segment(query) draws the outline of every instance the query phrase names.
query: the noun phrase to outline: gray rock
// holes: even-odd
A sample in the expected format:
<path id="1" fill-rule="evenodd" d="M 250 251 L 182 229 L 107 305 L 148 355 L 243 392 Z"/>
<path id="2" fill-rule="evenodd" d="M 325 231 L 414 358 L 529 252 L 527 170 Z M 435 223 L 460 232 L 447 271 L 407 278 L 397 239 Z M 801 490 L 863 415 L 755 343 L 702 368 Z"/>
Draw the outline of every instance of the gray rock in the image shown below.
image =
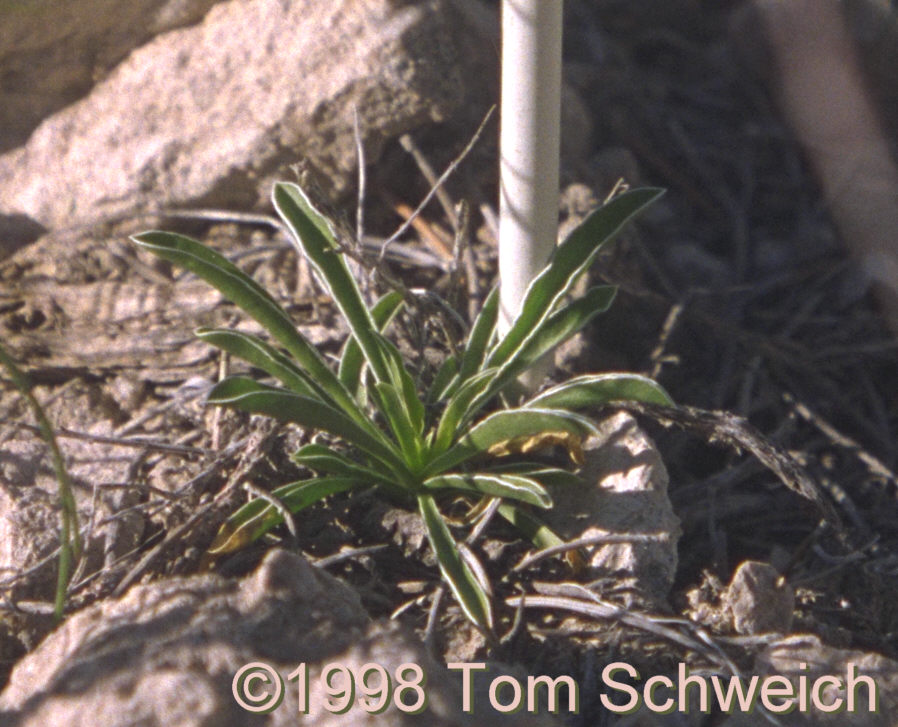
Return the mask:
<path id="1" fill-rule="evenodd" d="M 744 561 L 737 568 L 726 588 L 715 575 L 706 572 L 701 585 L 686 593 L 689 604 L 688 615 L 691 619 L 718 632 L 735 632 L 746 636 L 770 633 L 787 633 L 791 627 L 795 601 L 794 591 L 788 583 L 782 582 L 779 571 L 768 563 L 756 561 Z"/>
<path id="2" fill-rule="evenodd" d="M 737 633 L 747 635 L 771 632 L 787 633 L 791 626 L 795 599 L 793 588 L 786 583 L 781 583 L 778 571 L 769 564 L 756 561 L 744 561 L 737 569 L 722 599 L 725 608 L 731 615 L 733 625 Z"/>
<path id="3" fill-rule="evenodd" d="M 256 571 L 239 582 L 211 575 L 169 580 L 134 587 L 121 599 L 97 603 L 74 615 L 17 665 L 0 700 L 0 722 L 11 727 L 172 727 L 241 727 L 245 725 L 348 725 L 471 725 L 480 723 L 485 711 L 464 715 L 458 678 L 427 657 L 422 644 L 395 623 L 370 623 L 355 592 L 297 555 L 279 550 L 270 551 Z M 358 701 L 345 715 L 333 714 L 324 709 L 320 675 L 328 663 L 356 670 L 368 663 L 380 664 L 392 675 L 403 664 L 418 664 L 426 675 L 427 709 L 413 716 L 391 707 L 381 714 L 368 714 Z M 235 700 L 235 676 L 243 665 L 261 661 L 283 678 L 283 702 L 267 714 L 250 715 Z M 298 682 L 286 677 L 301 664 L 307 664 L 310 686 L 309 715 L 298 716 Z M 508 723 L 518 725 L 552 724 L 548 718 L 519 714 L 508 717 Z M 243 683 L 249 695 L 276 689 L 277 680 Z M 415 701 L 411 692 L 402 698 L 406 705 Z"/>
<path id="4" fill-rule="evenodd" d="M 122 599 L 96 604 L 71 617 L 36 650 L 18 664 L 5 691 L 0 696 L 0 708 L 16 714 L 18 725 L 87 725 L 101 723 L 105 725 L 168 725 L 240 724 L 241 710 L 229 695 L 231 677 L 242 664 L 263 659 L 284 665 L 291 659 L 306 661 L 341 652 L 364 634 L 368 621 L 355 594 L 295 556 L 274 552 L 252 576 L 239 583 L 210 576 L 168 581 L 132 588 Z"/>
<path id="5" fill-rule="evenodd" d="M 544 515 L 549 524 L 566 540 L 604 536 L 630 538 L 632 542 L 612 542 L 588 547 L 588 573 L 579 579 L 592 579 L 596 588 L 607 594 L 616 592 L 627 601 L 654 608 L 664 605 L 678 565 L 676 544 L 681 531 L 668 496 L 668 474 L 657 449 L 632 416 L 620 411 L 599 423 L 600 435 L 587 443 L 586 460 L 581 476 L 587 483 L 594 483 L 588 490 L 555 489 L 552 494 L 556 506 Z"/>
<path id="6" fill-rule="evenodd" d="M 25 2 L 6 2 L 0 8 L 0 89 L 3 99 L 0 109 L 0 151 L 5 151 L 23 143 L 42 119 L 86 94 L 96 81 L 122 60 L 129 52 L 155 35 L 174 28 L 197 22 L 217 0 L 145 0 L 133 3 L 123 3 L 116 0 L 71 0 L 62 4 L 46 0 L 29 0 Z"/>
<path id="7" fill-rule="evenodd" d="M 376 160 L 384 141 L 430 121 L 442 119 L 463 100 L 462 59 L 457 56 L 452 37 L 462 30 L 451 22 L 450 9 L 440 0 L 410 4 L 381 0 L 342 0 L 335 2 L 259 0 L 235 0 L 216 4 L 200 24 L 161 34 L 133 52 L 83 99 L 42 122 L 24 146 L 0 157 L 0 215 L 22 215 L 50 229 L 66 228 L 151 207 L 169 207 L 194 203 L 245 207 L 258 201 L 258 188 L 274 175 L 286 174 L 285 167 L 306 157 L 326 186 L 342 192 L 356 165 L 356 152 L 352 130 L 354 109 L 358 110 L 367 161 Z"/>

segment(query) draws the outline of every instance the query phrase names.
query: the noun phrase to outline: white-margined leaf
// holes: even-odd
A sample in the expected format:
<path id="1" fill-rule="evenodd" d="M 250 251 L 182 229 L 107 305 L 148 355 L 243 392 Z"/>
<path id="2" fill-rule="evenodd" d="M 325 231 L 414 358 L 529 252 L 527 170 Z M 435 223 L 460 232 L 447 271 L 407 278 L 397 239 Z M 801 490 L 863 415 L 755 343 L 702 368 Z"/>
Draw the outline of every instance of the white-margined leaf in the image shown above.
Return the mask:
<path id="1" fill-rule="evenodd" d="M 330 404 L 334 404 L 327 392 L 304 371 L 294 364 L 291 359 L 256 336 L 240 331 L 225 329 L 197 328 L 195 335 L 202 340 L 240 358 L 276 378 L 294 393 L 320 399 Z"/>
<path id="2" fill-rule="evenodd" d="M 347 389 L 357 398 L 360 391 L 365 361 L 364 355 L 355 338 L 350 335 L 345 344 L 340 359 L 338 374 L 340 380 Z M 389 324 L 398 311 L 403 301 L 402 295 L 397 291 L 391 291 L 380 298 L 371 309 L 371 315 L 378 330 L 383 331 Z"/>
<path id="3" fill-rule="evenodd" d="M 382 350 L 375 343 L 377 329 L 371 314 L 363 300 L 357 284 L 339 250 L 334 231 L 328 220 L 317 211 L 303 190 L 295 183 L 279 182 L 274 185 L 272 198 L 275 208 L 293 234 L 294 241 L 313 266 L 347 323 L 377 381 L 386 381 L 388 376 Z"/>
<path id="4" fill-rule="evenodd" d="M 544 487 L 554 487 L 583 486 L 583 480 L 579 475 L 567 470 L 537 462 L 512 462 L 492 464 L 485 471 L 498 474 L 510 474 L 523 476 L 536 481 Z"/>
<path id="5" fill-rule="evenodd" d="M 536 361 L 579 331 L 597 315 L 606 311 L 613 301 L 616 293 L 616 288 L 612 286 L 597 286 L 589 290 L 582 296 L 543 320 L 538 329 L 532 333 L 502 366 L 489 387 L 485 389 L 471 404 L 466 416 L 471 417 L 495 396 L 501 392 Z M 466 419 L 461 419 L 461 425 L 465 423 Z"/>
<path id="6" fill-rule="evenodd" d="M 551 528 L 535 516 L 513 503 L 503 501 L 498 508 L 498 513 L 532 542 L 540 550 L 561 545 L 565 542 L 562 538 L 555 533 Z"/>
<path id="7" fill-rule="evenodd" d="M 402 404 L 407 413 L 412 428 L 418 438 L 423 434 L 425 413 L 425 408 L 417 392 L 414 380 L 409 372 L 405 367 L 401 354 L 396 346 L 390 341 L 378 333 L 375 339 L 376 345 L 380 347 L 387 365 L 388 380 L 400 395 Z"/>
<path id="8" fill-rule="evenodd" d="M 551 498 L 539 482 L 526 476 L 508 473 L 485 473 L 467 474 L 453 473 L 430 478 L 424 481 L 423 486 L 430 490 L 450 489 L 482 496 L 497 497 L 516 500 L 544 508 L 549 508 L 552 504 Z"/>
<path id="9" fill-rule="evenodd" d="M 489 366 L 498 366 L 506 362 L 527 340 L 530 336 L 538 332 L 541 324 L 555 309 L 562 296 L 571 288 L 579 277 L 589 266 L 604 245 L 615 236 L 630 219 L 661 195 L 663 190 L 651 188 L 643 188 L 629 191 L 619 195 L 589 215 L 555 250 L 548 264 L 534 279 L 528 287 L 521 305 L 521 311 L 506 334 L 491 351 L 488 360 Z"/>
<path id="10" fill-rule="evenodd" d="M 552 387 L 534 397 L 522 406 L 526 407 L 576 409 L 602 406 L 613 401 L 635 401 L 652 404 L 673 405 L 672 400 L 662 387 L 650 378 L 636 374 L 626 373 L 606 373 L 579 376 Z"/>
<path id="11" fill-rule="evenodd" d="M 346 477 L 354 477 L 360 480 L 368 479 L 373 484 L 380 483 L 384 478 L 384 473 L 358 463 L 329 447 L 319 444 L 311 443 L 301 447 L 289 456 L 294 463 L 305 467 L 320 475 L 330 475 Z"/>
<path id="12" fill-rule="evenodd" d="M 387 419 L 408 465 L 412 471 L 419 469 L 422 463 L 423 440 L 416 431 L 410 418 L 408 408 L 393 385 L 387 382 L 376 382 L 374 386 L 375 396 L 378 406 Z"/>
<path id="13" fill-rule="evenodd" d="M 486 352 L 495 332 L 499 313 L 499 291 L 496 286 L 490 293 L 484 301 L 483 305 L 473 324 L 464 349 L 458 374 L 460 383 L 464 383 L 468 378 L 480 370 L 486 357 Z"/>
<path id="14" fill-rule="evenodd" d="M 224 296 L 251 316 L 291 354 L 299 366 L 351 417 L 360 423 L 366 420 L 352 397 L 326 363 L 318 351 L 298 330 L 283 308 L 257 283 L 223 256 L 190 238 L 172 233 L 153 231 L 133 236 L 134 242 L 158 256 L 183 267 L 197 275 L 221 292 Z"/>
<path id="15" fill-rule="evenodd" d="M 462 421 L 470 418 L 472 403 L 492 385 L 499 370 L 491 367 L 472 376 L 450 397 L 442 414 L 437 428 L 432 451 L 438 454 L 446 451 L 456 436 L 460 425 Z"/>
<path id="16" fill-rule="evenodd" d="M 489 633 L 492 628 L 492 614 L 489 600 L 483 588 L 467 563 L 462 559 L 455 542 L 431 494 L 423 493 L 418 495 L 419 509 L 423 519 L 429 542 L 432 547 L 441 571 L 460 606 L 471 621 Z"/>
<path id="17" fill-rule="evenodd" d="M 246 547 L 283 521 L 283 515 L 279 509 L 264 499 L 254 499 L 237 510 L 223 524 L 208 550 L 210 555 L 221 555 Z M 320 477 L 296 482 L 277 488 L 271 493 L 272 497 L 293 514 L 330 495 L 349 490 L 362 484 L 354 477 Z"/>
<path id="18" fill-rule="evenodd" d="M 312 430 L 326 431 L 339 437 L 392 468 L 395 473 L 402 475 L 407 474 L 403 458 L 386 437 L 369 423 L 370 429 L 361 426 L 342 412 L 320 401 L 277 388 L 265 386 L 249 378 L 236 376 L 224 380 L 214 387 L 208 397 L 210 403 L 230 406 L 251 413 L 268 415 L 281 421 L 292 422 Z"/>
<path id="19" fill-rule="evenodd" d="M 450 389 L 454 385 L 457 380 L 457 374 L 459 366 L 459 358 L 451 354 L 446 357 L 438 369 L 427 393 L 426 400 L 428 404 L 433 404 L 444 399 L 448 396 Z"/>

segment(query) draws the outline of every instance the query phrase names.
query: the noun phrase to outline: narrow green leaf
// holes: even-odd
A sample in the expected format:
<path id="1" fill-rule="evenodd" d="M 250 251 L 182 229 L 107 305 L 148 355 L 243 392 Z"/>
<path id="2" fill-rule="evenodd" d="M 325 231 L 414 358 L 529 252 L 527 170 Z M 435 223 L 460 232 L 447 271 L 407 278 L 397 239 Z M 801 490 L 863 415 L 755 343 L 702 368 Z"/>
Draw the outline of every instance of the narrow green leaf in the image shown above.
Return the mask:
<path id="1" fill-rule="evenodd" d="M 514 370 L 519 373 L 529 367 L 533 362 L 565 341 L 579 331 L 597 315 L 607 311 L 614 299 L 617 291 L 616 286 L 598 286 L 590 289 L 582 296 L 548 317 L 534 334 L 528 338 L 525 342 L 503 367 Z"/>
<path id="2" fill-rule="evenodd" d="M 419 508 L 424 522 L 430 544 L 433 549 L 442 574 L 462 609 L 472 622 L 488 632 L 492 630 L 492 615 L 489 600 L 483 588 L 468 565 L 462 558 L 432 495 L 426 493 L 418 494 Z"/>
<path id="3" fill-rule="evenodd" d="M 648 205 L 663 194 L 663 189 L 645 188 L 628 191 L 616 197 L 589 215 L 555 250 L 549 263 L 529 285 L 522 304 L 520 313 L 505 336 L 499 341 L 489 355 L 488 366 L 498 366 L 506 362 L 523 343 L 540 328 L 541 324 L 554 310 L 559 301 L 588 267 L 605 244 L 614 237 L 629 220 Z"/>
<path id="4" fill-rule="evenodd" d="M 381 410 L 386 417 L 410 468 L 414 470 L 420 467 L 423 443 L 411 420 L 407 407 L 393 385 L 387 382 L 377 382 L 373 385 L 377 394 L 376 399 Z"/>
<path id="5" fill-rule="evenodd" d="M 294 364 L 292 360 L 265 342 L 254 335 L 231 329 L 198 328 L 194 333 L 198 338 L 242 359 L 273 376 L 295 393 L 313 398 L 318 398 L 333 405 L 332 399 L 308 374 Z"/>
<path id="6" fill-rule="evenodd" d="M 359 479 L 370 478 L 373 483 L 379 481 L 383 475 L 354 461 L 326 446 L 314 443 L 310 443 L 301 447 L 289 457 L 294 463 L 308 468 L 316 473 L 347 477 L 355 477 Z"/>
<path id="7" fill-rule="evenodd" d="M 498 513 L 529 539 L 540 550 L 561 545 L 566 542 L 538 518 L 522 509 L 513 503 L 504 502 L 498 506 Z"/>
<path id="8" fill-rule="evenodd" d="M 358 343 L 377 381 L 386 381 L 388 376 L 383 354 L 375 342 L 376 327 L 373 318 L 363 300 L 357 284 L 339 250 L 333 228 L 325 217 L 319 213 L 300 187 L 294 183 L 279 182 L 274 185 L 273 200 L 275 208 L 294 235 L 294 241 L 313 266 L 347 322 L 354 337 Z"/>
<path id="9" fill-rule="evenodd" d="M 528 477 L 516 474 L 479 473 L 477 474 L 456 474 L 440 475 L 425 480 L 422 485 L 429 490 L 451 489 L 483 496 L 498 497 L 517 500 L 544 508 L 552 507 L 552 500 L 540 483 Z"/>
<path id="10" fill-rule="evenodd" d="M 434 384 L 429 400 L 436 401 L 454 397 L 483 366 L 489 344 L 495 332 L 499 308 L 499 293 L 498 288 L 493 288 L 474 322 L 455 374 L 445 379 L 441 379 L 439 388 Z M 498 370 L 495 366 L 491 370 Z"/>
<path id="11" fill-rule="evenodd" d="M 380 334 L 376 334 L 375 342 L 382 350 L 387 366 L 389 380 L 392 385 L 401 396 L 402 404 L 408 415 L 411 426 L 416 436 L 420 438 L 423 433 L 425 410 L 424 406 L 417 392 L 414 380 L 409 372 L 405 367 L 401 354 L 395 345 Z"/>
<path id="12" fill-rule="evenodd" d="M 291 459 L 298 465 L 304 466 L 321 475 L 328 475 L 352 478 L 361 483 L 382 488 L 390 493 L 392 497 L 403 502 L 408 502 L 411 494 L 410 490 L 398 484 L 396 478 L 391 476 L 388 470 L 375 468 L 358 463 L 347 456 L 322 445 L 316 444 L 309 444 L 302 447 L 291 455 Z"/>
<path id="13" fill-rule="evenodd" d="M 499 291 L 496 286 L 490 293 L 485 300 L 481 309 L 473 324 L 467 340 L 458 373 L 460 382 L 464 382 L 482 367 L 488 346 L 496 329 L 499 309 Z"/>
<path id="14" fill-rule="evenodd" d="M 436 373 L 428 391 L 426 399 L 427 403 L 433 404 L 445 398 L 457 379 L 457 374 L 459 366 L 459 359 L 455 356 L 450 354 L 442 363 Z"/>
<path id="15" fill-rule="evenodd" d="M 435 458 L 427 468 L 427 474 L 435 476 L 475 456 L 485 453 L 495 445 L 523 437 L 528 437 L 549 432 L 565 432 L 581 436 L 598 433 L 595 426 L 589 419 L 563 409 L 540 409 L 528 407 L 504 410 L 491 414 L 477 424 L 445 453 Z"/>
<path id="16" fill-rule="evenodd" d="M 541 357 L 582 329 L 592 319 L 609 308 L 617 292 L 615 286 L 598 286 L 592 288 L 581 297 L 546 318 L 502 366 L 489 387 L 484 390 L 470 406 L 466 416 L 471 417 L 494 397 L 501 392 L 522 373 Z M 460 424 L 466 423 L 464 418 Z"/>
<path id="17" fill-rule="evenodd" d="M 650 378 L 636 374 L 624 373 L 605 373 L 579 376 L 548 389 L 525 403 L 523 407 L 556 408 L 573 410 L 589 407 L 598 407 L 613 401 L 635 401 L 670 406 L 674 403 L 664 389 Z"/>
<path id="18" fill-rule="evenodd" d="M 391 466 L 397 473 L 406 473 L 402 458 L 391 443 L 378 430 L 368 431 L 340 411 L 315 399 L 272 387 L 267 387 L 249 378 L 236 376 L 226 379 L 215 386 L 207 398 L 210 403 L 230 406 L 252 413 L 268 415 L 282 421 L 292 422 L 313 430 L 326 431 L 339 437 L 387 465 Z"/>
<path id="19" fill-rule="evenodd" d="M 61 621 L 64 613 L 65 599 L 73 562 L 81 559 L 83 550 L 77 506 L 73 493 L 71 480 L 53 429 L 42 407 L 33 393 L 31 383 L 5 348 L 0 344 L 0 363 L 7 371 L 12 381 L 32 411 L 42 437 L 50 450 L 51 459 L 58 485 L 61 512 L 59 565 L 54 603 L 54 616 L 57 621 Z"/>
<path id="20" fill-rule="evenodd" d="M 523 476 L 536 481 L 544 487 L 554 487 L 583 486 L 583 481 L 580 476 L 570 471 L 536 462 L 513 462 L 491 465 L 485 472 L 500 474 L 511 474 Z"/>
<path id="21" fill-rule="evenodd" d="M 338 374 L 341 382 L 354 396 L 358 397 L 365 361 L 364 356 L 355 338 L 350 336 L 346 342 L 341 356 Z M 402 295 L 397 291 L 391 291 L 379 299 L 371 309 L 371 315 L 378 330 L 383 331 L 389 324 L 399 309 L 403 301 Z"/>
<path id="22" fill-rule="evenodd" d="M 314 346 L 306 340 L 280 305 L 256 282 L 223 256 L 191 238 L 167 232 L 151 231 L 131 237 L 134 242 L 160 257 L 183 267 L 197 275 L 221 292 L 225 297 L 246 312 L 268 331 L 293 357 L 296 361 L 347 414 L 360 423 L 367 419 Z"/>
<path id="23" fill-rule="evenodd" d="M 471 404 L 492 385 L 498 372 L 497 368 L 490 368 L 471 377 L 451 396 L 443 412 L 438 425 L 432 451 L 436 454 L 444 453 L 451 444 L 456 435 L 463 420 L 470 418 L 473 414 Z"/>
<path id="24" fill-rule="evenodd" d="M 284 521 L 283 516 L 279 509 L 263 499 L 255 499 L 240 508 L 224 522 L 207 552 L 212 555 L 220 555 L 235 551 L 247 546 Z M 349 490 L 360 484 L 357 479 L 350 477 L 322 477 L 291 483 L 278 488 L 272 492 L 272 496 L 291 512 L 295 513 L 330 495 Z"/>

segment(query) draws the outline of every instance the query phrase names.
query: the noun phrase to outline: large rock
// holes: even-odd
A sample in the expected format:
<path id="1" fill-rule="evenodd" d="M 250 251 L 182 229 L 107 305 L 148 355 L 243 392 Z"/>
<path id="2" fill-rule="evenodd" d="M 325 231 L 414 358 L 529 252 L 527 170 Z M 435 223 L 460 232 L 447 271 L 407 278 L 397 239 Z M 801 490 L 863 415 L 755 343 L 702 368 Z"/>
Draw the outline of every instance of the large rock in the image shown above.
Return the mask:
<path id="1" fill-rule="evenodd" d="M 66 228 L 151 207 L 170 207 L 194 203 L 243 206 L 256 202 L 261 182 L 305 157 L 330 188 L 343 189 L 356 162 L 352 115 L 357 109 L 368 161 L 376 159 L 384 141 L 429 121 L 445 118 L 463 99 L 462 64 L 452 38 L 461 31 L 443 0 L 409 4 L 383 0 L 337 0 L 325 4 L 314 0 L 234 0 L 215 5 L 200 24 L 161 34 L 132 53 L 85 98 L 42 122 L 25 146 L 0 157 L 0 220 L 23 216 L 49 229 Z"/>
<path id="2" fill-rule="evenodd" d="M 566 540 L 585 538 L 608 539 L 606 543 L 599 542 L 587 548 L 587 571 L 583 577 L 604 594 L 616 594 L 625 601 L 653 609 L 664 608 L 678 562 L 676 545 L 680 534 L 680 525 L 668 496 L 668 473 L 654 444 L 630 414 L 619 411 L 599 423 L 599 436 L 587 441 L 586 462 L 580 477 L 591 485 L 586 489 L 559 488 L 553 491 L 554 507 L 545 514 L 545 519 Z"/>
<path id="3" fill-rule="evenodd" d="M 3 102 L 0 106 L 0 152 L 20 145 L 43 118 L 86 94 L 96 81 L 122 60 L 133 49 L 157 34 L 198 21 L 217 0 L 144 0 L 132 3 L 123 3 L 116 0 L 70 0 L 60 3 L 49 0 L 28 0 L 24 2 L 7 2 L 0 5 L 0 86 Z"/>
<path id="4" fill-rule="evenodd" d="M 426 724 L 430 727 L 480 724 L 485 711 L 465 715 L 458 679 L 428 657 L 421 643 L 395 624 L 370 624 L 355 592 L 293 553 L 271 550 L 257 570 L 240 582 L 211 576 L 174 579 L 133 587 L 122 599 L 100 602 L 75 615 L 18 664 L 0 700 L 0 723 L 8 727 L 243 727 L 247 725 L 403 725 Z M 320 673 L 329 662 L 357 670 L 365 664 L 378 663 L 391 675 L 403 664 L 417 664 L 426 674 L 427 707 L 420 714 L 407 714 L 391 706 L 380 714 L 369 714 L 358 701 L 346 714 L 333 714 L 323 708 Z M 267 714 L 252 715 L 238 705 L 233 692 L 249 696 L 276 689 L 276 680 L 236 683 L 235 676 L 243 666 L 256 662 L 276 671 L 283 680 L 283 702 Z M 298 715 L 298 683 L 286 677 L 302 663 L 309 665 L 310 714 Z M 514 725 L 544 725 L 554 723 L 547 718 L 518 714 L 506 718 L 492 711 L 490 719 Z M 410 691 L 402 699 L 406 705 L 415 701 Z"/>

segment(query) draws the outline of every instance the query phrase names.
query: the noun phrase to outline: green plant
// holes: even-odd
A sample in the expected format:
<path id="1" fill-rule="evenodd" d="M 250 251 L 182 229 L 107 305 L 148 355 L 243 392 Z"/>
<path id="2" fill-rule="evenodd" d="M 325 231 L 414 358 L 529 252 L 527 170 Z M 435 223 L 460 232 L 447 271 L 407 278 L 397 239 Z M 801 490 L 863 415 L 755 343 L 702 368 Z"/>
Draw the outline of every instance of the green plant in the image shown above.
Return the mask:
<path id="1" fill-rule="evenodd" d="M 544 391 L 519 406 L 495 406 L 525 368 L 577 331 L 611 304 L 615 288 L 599 285 L 570 303 L 565 296 L 605 244 L 631 217 L 662 193 L 653 189 L 634 190 L 618 196 L 587 218 L 555 251 L 550 262 L 529 287 L 520 314 L 502 338 L 495 334 L 500 304 L 497 289 L 488 296 L 459 354 L 447 356 L 426 390 L 420 393 L 396 346 L 382 334 L 404 300 L 396 291 L 386 295 L 368 310 L 329 223 L 296 184 L 277 183 L 272 194 L 275 206 L 352 331 L 343 349 L 338 369 L 335 373 L 269 294 L 225 258 L 192 239 L 155 230 L 132 238 L 142 247 L 199 275 L 261 324 L 284 351 L 250 334 L 224 329 L 199 329 L 198 337 L 250 363 L 280 381 L 276 387 L 240 375 L 225 379 L 210 392 L 209 402 L 274 417 L 335 436 L 334 445 L 306 444 L 292 458 L 318 475 L 277 489 L 272 494 L 294 513 L 331 494 L 376 484 L 391 496 L 417 505 L 443 575 L 468 617 L 486 630 L 491 627 L 491 608 L 483 586 L 455 541 L 439 505 L 443 494 L 502 499 L 498 512 L 542 546 L 561 542 L 526 509 L 552 506 L 546 484 L 580 482 L 572 472 L 527 459 L 513 463 L 495 456 L 498 448 L 525 449 L 514 444 L 540 437 L 571 444 L 575 453 L 577 441 L 595 431 L 593 423 L 575 410 L 625 398 L 668 404 L 668 396 L 653 380 L 630 374 L 582 375 Z M 262 500 L 253 500 L 234 513 L 222 528 L 210 552 L 228 552 L 254 540 L 282 521 L 282 509 Z"/>
<path id="2" fill-rule="evenodd" d="M 71 481 L 67 470 L 52 427 L 37 399 L 32 392 L 31 383 L 2 345 L 0 345 L 0 362 L 7 370 L 13 383 L 31 408 L 37 422 L 40 433 L 50 449 L 51 457 L 59 488 L 60 502 L 60 546 L 59 565 L 54 607 L 54 615 L 57 621 L 62 620 L 66 592 L 73 563 L 81 558 L 83 548 L 78 520 L 77 507 L 72 491 Z"/>

